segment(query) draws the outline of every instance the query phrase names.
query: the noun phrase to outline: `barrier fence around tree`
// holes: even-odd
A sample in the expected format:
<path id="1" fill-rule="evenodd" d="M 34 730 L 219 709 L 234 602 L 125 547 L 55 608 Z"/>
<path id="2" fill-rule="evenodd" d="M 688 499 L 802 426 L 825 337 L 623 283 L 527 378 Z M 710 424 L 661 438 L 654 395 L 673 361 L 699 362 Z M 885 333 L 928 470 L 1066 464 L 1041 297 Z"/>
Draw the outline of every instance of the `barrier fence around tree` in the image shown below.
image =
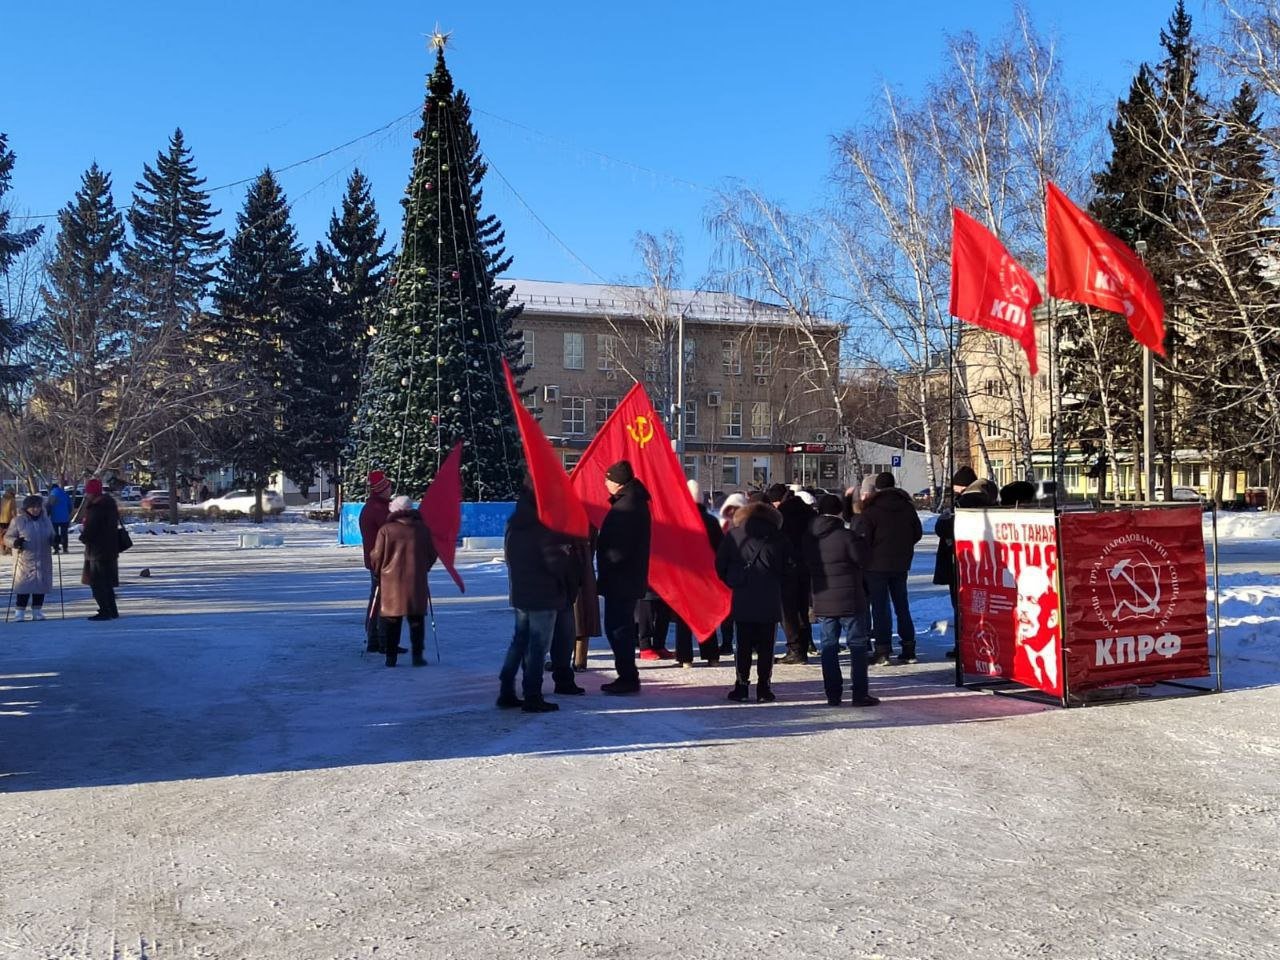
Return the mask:
<path id="1" fill-rule="evenodd" d="M 1128 697 L 1221 691 L 1221 663 L 1217 608 L 1216 512 L 1214 516 L 1214 616 L 1211 646 L 1204 534 L 1199 506 L 1150 506 L 1060 513 L 1049 510 L 961 509 L 955 513 L 955 543 L 958 608 L 956 683 L 970 688 L 1057 701 L 1065 707 Z M 1185 681 L 1211 679 L 1212 687 Z"/>

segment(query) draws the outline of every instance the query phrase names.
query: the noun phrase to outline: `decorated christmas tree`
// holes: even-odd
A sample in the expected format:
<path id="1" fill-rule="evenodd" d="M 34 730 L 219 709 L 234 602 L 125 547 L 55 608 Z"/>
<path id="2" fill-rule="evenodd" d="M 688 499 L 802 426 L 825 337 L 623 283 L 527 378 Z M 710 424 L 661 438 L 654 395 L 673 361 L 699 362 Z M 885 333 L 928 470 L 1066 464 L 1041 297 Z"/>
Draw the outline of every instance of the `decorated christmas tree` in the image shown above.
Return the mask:
<path id="1" fill-rule="evenodd" d="M 401 493 L 420 496 L 456 441 L 463 441 L 462 472 L 466 500 L 513 500 L 521 482 L 521 445 L 504 389 L 501 362 L 504 356 L 520 371 L 521 343 L 511 326 L 520 309 L 505 306 L 512 290 L 495 285 L 495 276 L 508 266 L 497 219 L 480 215 L 480 182 L 485 172 L 465 95 L 455 89 L 443 55 L 448 36 L 437 33 L 432 37 L 437 62 L 430 76 L 404 206 L 403 234 L 381 314 L 373 326 L 367 364 L 353 430 L 347 475 L 348 491 L 362 497 L 367 472 L 382 469 Z"/>

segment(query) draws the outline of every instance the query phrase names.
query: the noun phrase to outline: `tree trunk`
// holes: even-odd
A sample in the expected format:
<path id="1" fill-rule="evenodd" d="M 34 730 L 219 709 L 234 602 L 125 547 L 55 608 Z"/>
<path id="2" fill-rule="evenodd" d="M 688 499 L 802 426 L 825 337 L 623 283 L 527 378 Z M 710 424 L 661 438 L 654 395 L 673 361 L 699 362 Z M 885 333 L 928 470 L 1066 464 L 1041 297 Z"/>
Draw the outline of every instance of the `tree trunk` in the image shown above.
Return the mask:
<path id="1" fill-rule="evenodd" d="M 180 517 L 178 501 L 177 476 L 177 467 L 172 463 L 170 463 L 166 472 L 168 488 L 170 492 L 169 501 L 169 519 L 170 523 L 175 525 L 179 523 Z"/>

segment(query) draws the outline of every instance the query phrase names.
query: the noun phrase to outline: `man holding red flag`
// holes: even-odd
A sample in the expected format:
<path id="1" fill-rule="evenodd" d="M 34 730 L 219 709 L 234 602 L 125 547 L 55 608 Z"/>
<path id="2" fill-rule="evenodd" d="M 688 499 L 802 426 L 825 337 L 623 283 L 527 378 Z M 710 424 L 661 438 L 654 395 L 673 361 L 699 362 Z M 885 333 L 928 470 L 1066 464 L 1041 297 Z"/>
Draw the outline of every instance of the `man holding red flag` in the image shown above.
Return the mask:
<path id="1" fill-rule="evenodd" d="M 1033 276 L 1012 257 L 991 232 L 959 209 L 953 209 L 953 234 L 950 312 L 953 316 L 1018 341 L 1026 353 L 1031 375 L 1035 375 L 1038 369 L 1035 333 L 1031 309 L 1042 300 Z"/>
<path id="2" fill-rule="evenodd" d="M 1047 286 L 1051 296 L 1091 305 L 1125 316 L 1132 335 L 1140 344 L 1161 355 L 1165 355 L 1164 305 L 1155 281 L 1135 252 L 1072 203 L 1054 183 L 1048 183 L 1046 196 Z"/>
<path id="3" fill-rule="evenodd" d="M 637 627 L 635 620 L 636 603 L 644 596 L 648 585 L 651 530 L 650 493 L 636 477 L 630 461 L 622 460 L 610 466 L 605 474 L 605 487 L 609 496 L 610 509 L 604 518 L 597 540 L 597 581 L 599 594 L 604 597 L 604 629 L 614 656 L 617 679 L 601 686 L 602 692 L 610 694 L 638 693 L 640 689 L 635 650 Z"/>

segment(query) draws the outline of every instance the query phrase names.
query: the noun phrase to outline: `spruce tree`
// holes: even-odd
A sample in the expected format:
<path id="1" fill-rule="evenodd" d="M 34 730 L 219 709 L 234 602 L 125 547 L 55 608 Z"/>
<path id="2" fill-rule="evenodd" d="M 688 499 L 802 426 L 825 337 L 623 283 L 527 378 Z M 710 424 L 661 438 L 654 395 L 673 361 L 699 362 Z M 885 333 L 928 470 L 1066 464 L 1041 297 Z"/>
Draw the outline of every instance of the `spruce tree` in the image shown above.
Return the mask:
<path id="1" fill-rule="evenodd" d="M 274 174 L 268 168 L 250 186 L 214 292 L 215 311 L 204 332 L 206 346 L 215 362 L 234 360 L 235 393 L 220 406 L 214 445 L 223 460 L 232 465 L 238 478 L 260 494 L 275 471 L 294 466 L 298 444 L 284 429 L 290 403 L 297 398 L 304 360 L 298 356 L 299 340 L 316 331 L 309 329 L 307 311 L 314 306 L 310 274 L 289 215 L 288 203 Z"/>
<path id="2" fill-rule="evenodd" d="M 75 196 L 58 215 L 59 231 L 42 295 L 46 309 L 38 335 L 44 369 L 38 399 L 59 469 L 98 464 L 113 417 L 111 384 L 119 361 L 125 357 L 129 346 L 124 317 L 124 278 L 117 263 L 125 235 L 123 218 L 113 203 L 111 177 L 94 163 L 84 175 Z"/>
<path id="3" fill-rule="evenodd" d="M 455 89 L 444 57 L 444 38 L 436 36 L 436 65 L 429 79 L 404 207 L 403 235 L 391 279 L 387 307 L 376 324 L 355 424 L 348 478 L 351 490 L 363 494 L 367 470 L 383 469 L 401 491 L 416 496 L 426 487 L 455 441 L 464 442 L 462 469 L 465 498 L 475 500 L 513 499 L 521 481 L 521 449 L 500 370 L 503 357 L 519 358 L 519 342 L 510 329 L 515 312 L 505 308 L 511 291 L 496 287 L 494 273 L 510 264 L 501 249 L 502 231 L 495 219 L 479 215 L 480 181 L 484 172 L 466 98 Z"/>
<path id="4" fill-rule="evenodd" d="M 213 210 L 180 128 L 170 138 L 168 150 L 157 155 L 155 166 L 144 165 L 142 180 L 137 182 L 128 218 L 133 237 L 121 256 L 128 275 L 129 303 L 134 335 L 148 342 L 157 373 L 165 373 L 165 383 L 181 383 L 171 375 L 175 367 L 185 370 L 185 377 L 202 377 L 197 346 L 190 334 L 197 316 L 213 282 L 224 233 L 211 227 L 219 211 Z M 175 491 L 180 472 L 194 472 L 199 468 L 195 437 L 198 424 L 187 409 L 178 409 L 164 389 L 157 392 L 155 414 L 151 421 L 154 470 Z M 170 498 L 170 519 L 178 519 L 178 497 Z M 184 394 L 199 392 L 184 388 Z"/>
<path id="5" fill-rule="evenodd" d="M 22 252 L 35 244 L 43 232 L 43 227 L 39 226 L 21 231 L 10 231 L 11 214 L 2 200 L 11 187 L 12 175 L 16 160 L 15 155 L 8 146 L 7 134 L 0 132 L 0 281 L 6 276 L 10 267 Z M 13 362 L 14 354 L 29 336 L 30 331 L 7 313 L 4 299 L 0 300 L 0 393 L 7 404 L 11 397 L 11 388 L 29 376 L 28 365 Z"/>
<path id="6" fill-rule="evenodd" d="M 315 462 L 330 470 L 335 479 L 341 476 L 340 456 L 347 443 L 360 394 L 361 377 L 370 341 L 369 331 L 385 308 L 381 301 L 385 291 L 386 267 L 392 253 L 384 251 L 385 235 L 372 199 L 369 181 L 357 168 L 349 179 L 340 211 L 332 214 L 325 246 L 317 246 L 315 261 L 323 276 L 323 290 L 328 312 L 328 334 L 323 357 L 323 378 L 327 381 L 326 402 L 320 413 L 327 419 L 318 447 L 312 452 Z"/>

